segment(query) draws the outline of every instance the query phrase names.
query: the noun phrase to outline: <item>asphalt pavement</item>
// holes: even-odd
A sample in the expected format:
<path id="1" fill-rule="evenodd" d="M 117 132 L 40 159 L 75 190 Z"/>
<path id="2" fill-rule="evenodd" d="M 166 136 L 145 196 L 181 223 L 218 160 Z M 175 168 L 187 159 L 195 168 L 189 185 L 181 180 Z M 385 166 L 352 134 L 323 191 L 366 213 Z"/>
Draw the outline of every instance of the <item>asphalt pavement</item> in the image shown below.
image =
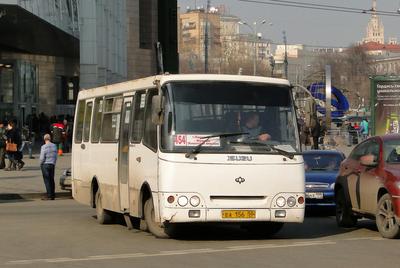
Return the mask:
<path id="1" fill-rule="evenodd" d="M 72 199 L 49 201 L 10 201 L 0 204 L 0 267 L 38 267 L 42 268 L 53 267 L 108 267 L 203 267 L 351 267 L 398 267 L 398 240 L 383 239 L 377 231 L 374 222 L 369 220 L 361 220 L 355 229 L 338 229 L 334 218 L 329 216 L 316 216 L 306 218 L 304 224 L 286 224 L 280 232 L 270 239 L 255 237 L 235 226 L 214 224 L 199 226 L 189 226 L 175 239 L 157 239 L 148 233 L 137 230 L 128 230 L 122 223 L 101 225 L 96 222 L 94 209 L 77 203 Z"/>

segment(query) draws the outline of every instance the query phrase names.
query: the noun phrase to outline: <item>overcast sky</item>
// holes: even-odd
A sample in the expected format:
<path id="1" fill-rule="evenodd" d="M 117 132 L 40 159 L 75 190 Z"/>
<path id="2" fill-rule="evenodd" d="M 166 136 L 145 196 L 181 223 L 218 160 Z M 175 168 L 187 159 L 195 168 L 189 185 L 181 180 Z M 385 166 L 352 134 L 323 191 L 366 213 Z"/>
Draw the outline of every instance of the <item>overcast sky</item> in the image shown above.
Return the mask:
<path id="1" fill-rule="evenodd" d="M 286 29 L 288 44 L 304 44 L 320 46 L 348 46 L 361 40 L 365 35 L 367 24 L 371 15 L 367 14 L 354 14 L 338 12 L 305 9 L 268 5 L 257 3 L 244 2 L 237 0 L 211 0 L 211 6 L 218 6 L 223 4 L 229 9 L 230 13 L 239 17 L 243 20 L 250 23 L 265 19 L 272 22 L 274 26 L 268 26 L 265 24 L 259 27 L 259 32 L 262 32 L 264 38 L 272 39 L 273 43 L 278 43 L 282 42 L 282 31 Z M 298 2 L 323 4 L 365 9 L 371 8 L 373 0 L 292 0 Z M 398 17 L 380 16 L 383 22 L 385 29 L 385 39 L 387 42 L 389 37 L 397 37 L 400 43 L 400 14 Z M 377 10 L 396 12 L 400 7 L 400 0 L 377 0 Z M 177 0 L 183 13 L 187 6 L 193 7 L 198 6 L 206 6 L 207 0 Z M 249 28 L 242 27 L 240 32 L 245 33 L 250 32 Z M 265 0 L 260 0 L 257 2 L 262 2 Z"/>

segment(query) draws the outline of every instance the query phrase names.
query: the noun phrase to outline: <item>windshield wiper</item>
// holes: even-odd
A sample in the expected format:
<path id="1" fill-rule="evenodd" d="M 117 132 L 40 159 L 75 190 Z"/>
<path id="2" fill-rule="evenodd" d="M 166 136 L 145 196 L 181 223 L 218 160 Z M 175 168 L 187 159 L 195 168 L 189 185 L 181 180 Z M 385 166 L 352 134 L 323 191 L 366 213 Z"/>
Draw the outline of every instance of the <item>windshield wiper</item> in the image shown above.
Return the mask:
<path id="1" fill-rule="evenodd" d="M 262 142 L 255 141 L 249 142 L 244 141 L 240 142 L 234 142 L 232 143 L 237 143 L 251 145 L 261 145 L 267 147 L 268 152 L 269 151 L 273 150 L 284 156 L 289 158 L 290 159 L 294 159 L 294 153 L 283 150 L 276 147 L 274 145 L 262 143 Z"/>
<path id="2" fill-rule="evenodd" d="M 199 138 L 204 140 L 190 151 L 185 154 L 186 159 L 187 158 L 191 158 L 193 156 L 194 156 L 200 152 L 203 145 L 211 138 L 220 137 L 220 138 L 224 137 L 228 137 L 244 135 L 250 134 L 247 132 L 237 132 L 233 133 L 224 133 L 211 135 Z M 195 160 L 197 159 L 195 158 L 194 158 Z"/>

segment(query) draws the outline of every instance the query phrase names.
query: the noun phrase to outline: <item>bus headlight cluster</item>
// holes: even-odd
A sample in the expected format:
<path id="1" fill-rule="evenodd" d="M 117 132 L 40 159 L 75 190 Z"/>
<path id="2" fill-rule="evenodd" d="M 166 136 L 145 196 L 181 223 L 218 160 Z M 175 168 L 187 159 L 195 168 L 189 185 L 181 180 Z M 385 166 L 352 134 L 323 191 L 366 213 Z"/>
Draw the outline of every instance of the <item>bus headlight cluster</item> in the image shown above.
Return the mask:
<path id="1" fill-rule="evenodd" d="M 184 207 L 188 206 L 190 203 L 190 206 L 194 207 L 198 207 L 200 205 L 201 201 L 200 197 L 196 195 L 191 196 L 181 195 L 180 196 L 176 195 L 177 196 L 176 201 L 179 206 Z M 168 196 L 167 201 L 168 203 L 172 204 L 175 202 L 175 198 L 173 195 L 169 195 L 171 196 Z"/>
<path id="2" fill-rule="evenodd" d="M 291 196 L 286 199 L 285 197 L 281 196 L 276 199 L 276 205 L 281 208 L 287 205 L 289 207 L 294 207 L 296 204 L 296 198 L 292 196 Z"/>

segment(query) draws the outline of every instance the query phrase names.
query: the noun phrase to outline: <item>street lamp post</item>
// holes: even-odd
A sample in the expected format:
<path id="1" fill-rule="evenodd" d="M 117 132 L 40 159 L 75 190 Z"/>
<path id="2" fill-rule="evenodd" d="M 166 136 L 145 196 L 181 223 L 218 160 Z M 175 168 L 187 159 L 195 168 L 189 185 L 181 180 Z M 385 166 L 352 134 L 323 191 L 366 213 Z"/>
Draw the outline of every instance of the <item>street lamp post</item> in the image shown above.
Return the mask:
<path id="1" fill-rule="evenodd" d="M 257 23 L 258 22 L 253 22 L 253 26 L 244 21 L 240 21 L 239 24 L 242 25 L 249 27 L 253 34 L 254 40 L 253 67 L 253 75 L 256 76 L 257 66 L 257 37 L 258 39 L 257 26 L 259 24 L 264 24 L 267 22 L 265 19 L 261 21 Z M 269 23 L 270 26 L 272 26 L 272 23 Z"/>

